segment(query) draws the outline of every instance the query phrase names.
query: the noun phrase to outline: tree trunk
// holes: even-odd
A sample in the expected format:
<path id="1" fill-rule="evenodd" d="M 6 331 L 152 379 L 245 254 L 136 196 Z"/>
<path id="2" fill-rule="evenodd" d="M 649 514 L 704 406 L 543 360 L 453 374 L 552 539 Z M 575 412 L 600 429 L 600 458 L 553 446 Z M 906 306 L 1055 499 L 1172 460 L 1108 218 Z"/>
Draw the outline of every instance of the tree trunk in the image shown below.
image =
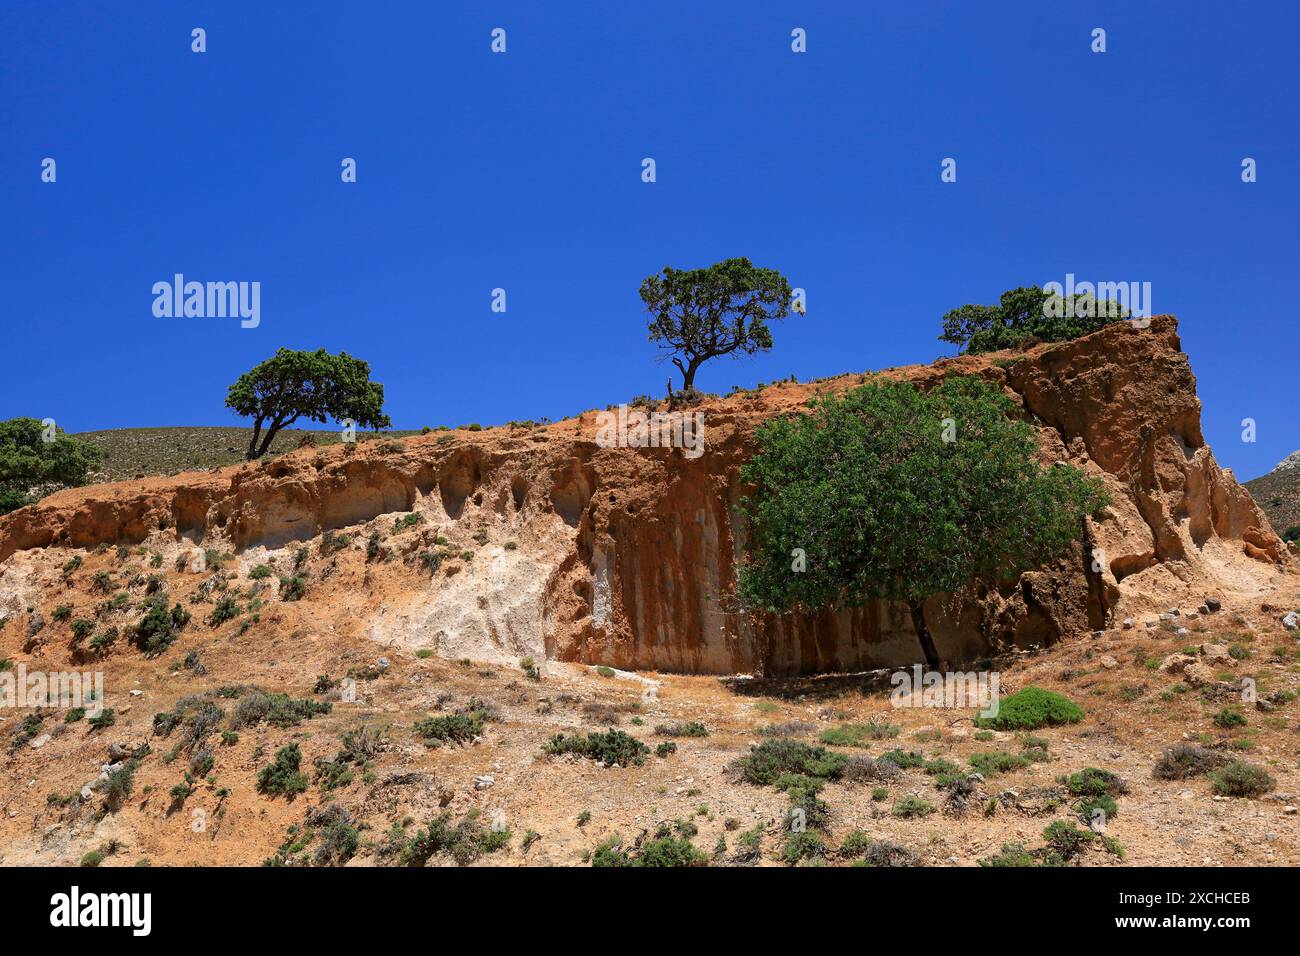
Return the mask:
<path id="1" fill-rule="evenodd" d="M 246 454 L 246 459 L 252 460 L 258 457 L 257 446 L 263 423 L 263 419 L 259 417 L 255 422 L 253 433 L 248 450 Z"/>
<path id="2" fill-rule="evenodd" d="M 285 426 L 273 423 L 268 429 L 264 439 L 257 453 L 257 457 L 260 457 L 266 453 L 279 430 Z"/>
<path id="3" fill-rule="evenodd" d="M 925 622 L 922 603 L 918 601 L 908 601 L 912 622 L 928 666 L 934 670 L 940 669 L 942 664 L 931 634 Z"/>
<path id="4" fill-rule="evenodd" d="M 702 361 L 692 361 L 683 370 L 684 380 L 682 392 L 689 392 L 693 387 L 693 383 L 694 377 Z"/>

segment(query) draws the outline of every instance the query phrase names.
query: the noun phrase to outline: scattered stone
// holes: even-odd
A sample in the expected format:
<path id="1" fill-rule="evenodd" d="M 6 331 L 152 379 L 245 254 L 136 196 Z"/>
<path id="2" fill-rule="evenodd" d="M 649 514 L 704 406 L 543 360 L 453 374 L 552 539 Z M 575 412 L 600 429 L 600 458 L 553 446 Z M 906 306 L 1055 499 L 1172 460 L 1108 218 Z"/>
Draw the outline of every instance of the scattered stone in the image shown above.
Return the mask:
<path id="1" fill-rule="evenodd" d="M 1104 655 L 1101 659 L 1101 665 L 1107 669 L 1113 669 L 1118 667 L 1119 663 L 1112 655 Z"/>
<path id="2" fill-rule="evenodd" d="M 1276 711 L 1276 705 L 1265 699 L 1260 699 L 1256 701 L 1256 709 L 1262 712 L 1269 713 Z"/>
<path id="3" fill-rule="evenodd" d="M 492 787 L 495 783 L 495 778 L 491 775 L 483 775 L 474 777 L 474 785 L 475 789 L 481 791 Z"/>
<path id="4" fill-rule="evenodd" d="M 1204 660 L 1211 664 L 1221 664 L 1232 667 L 1236 665 L 1236 660 L 1230 656 L 1227 645 L 1206 643 L 1200 645 L 1200 650 Z"/>
<path id="5" fill-rule="evenodd" d="M 1179 652 L 1168 656 L 1163 660 L 1159 666 L 1159 671 L 1170 674 L 1177 674 L 1181 673 L 1190 665 L 1197 662 L 1197 658 L 1193 655 Z"/>
<path id="6" fill-rule="evenodd" d="M 1122 627 L 1127 630 L 1128 629 L 1132 629 L 1134 626 L 1134 622 L 1132 618 L 1125 618 L 1122 623 Z"/>
<path id="7" fill-rule="evenodd" d="M 1217 612 L 1221 610 L 1222 606 L 1221 602 L 1219 599 L 1212 597 L 1207 597 L 1204 602 L 1204 606 L 1211 612 Z"/>
<path id="8" fill-rule="evenodd" d="M 1300 629 L 1300 614 L 1295 611 L 1290 611 L 1281 618 L 1282 625 L 1289 630 L 1295 630 Z"/>
<path id="9" fill-rule="evenodd" d="M 1184 627 L 1180 627 L 1175 631 L 1176 635 L 1180 636 L 1184 636 L 1190 633 L 1189 629 Z"/>
<path id="10" fill-rule="evenodd" d="M 1199 687 L 1211 685 L 1217 682 L 1213 670 L 1203 662 L 1196 661 L 1184 668 L 1183 674 L 1188 684 L 1194 687 Z"/>
<path id="11" fill-rule="evenodd" d="M 42 733 L 30 742 L 29 746 L 33 749 L 41 749 L 51 738 L 51 734 L 47 733 Z"/>

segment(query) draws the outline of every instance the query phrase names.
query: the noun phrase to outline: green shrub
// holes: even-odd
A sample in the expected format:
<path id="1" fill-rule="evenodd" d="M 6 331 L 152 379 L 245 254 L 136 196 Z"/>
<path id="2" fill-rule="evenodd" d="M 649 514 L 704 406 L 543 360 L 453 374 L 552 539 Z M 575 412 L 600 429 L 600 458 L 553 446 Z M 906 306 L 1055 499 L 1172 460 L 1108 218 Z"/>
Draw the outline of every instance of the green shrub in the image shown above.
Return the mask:
<path id="1" fill-rule="evenodd" d="M 511 833 L 507 830 L 492 830 L 482 827 L 477 810 L 472 810 L 457 824 L 452 826 L 450 812 L 444 812 L 432 820 L 399 850 L 399 863 L 404 866 L 424 866 L 431 857 L 438 854 L 449 854 L 459 865 L 466 865 L 484 854 L 498 851 L 508 843 Z"/>
<path id="2" fill-rule="evenodd" d="M 1119 796 L 1127 792 L 1127 786 L 1123 780 L 1111 771 L 1093 767 L 1086 767 L 1082 771 L 1070 775 L 1063 780 L 1072 795 L 1079 796 Z"/>
<path id="3" fill-rule="evenodd" d="M 936 782 L 941 786 L 947 786 L 961 777 L 960 768 L 954 763 L 944 758 L 937 758 L 925 762 L 922 766 L 923 771 L 928 775 L 936 778 Z"/>
<path id="4" fill-rule="evenodd" d="M 255 580 L 262 580 L 271 577 L 274 573 L 273 569 L 268 565 L 264 564 L 260 564 L 253 567 L 249 572 L 250 579 Z"/>
<path id="5" fill-rule="evenodd" d="M 820 860 L 826 856 L 828 849 L 824 840 L 819 834 L 811 831 L 791 832 L 787 837 L 781 853 L 782 860 L 788 864 L 794 865 L 804 860 Z"/>
<path id="6" fill-rule="evenodd" d="M 1080 830 L 1072 821 L 1057 820 L 1044 829 L 1043 836 L 1047 842 L 1047 850 L 1065 861 L 1070 860 L 1095 840 L 1096 835 L 1089 830 Z"/>
<path id="7" fill-rule="evenodd" d="M 134 774 L 139 762 L 135 757 L 122 762 L 118 767 L 109 772 L 107 777 L 99 786 L 100 791 L 104 794 L 106 808 L 110 813 L 119 810 L 133 790 Z"/>
<path id="8" fill-rule="evenodd" d="M 461 743 L 471 740 L 482 733 L 484 725 L 484 717 L 479 713 L 466 713 L 424 718 L 416 722 L 413 730 L 431 746 L 437 746 L 444 742 Z"/>
<path id="9" fill-rule="evenodd" d="M 227 621 L 233 619 L 239 615 L 239 609 L 238 604 L 234 597 L 227 595 L 218 600 L 208 619 L 208 624 L 214 628 Z"/>
<path id="10" fill-rule="evenodd" d="M 1224 707 L 1212 717 L 1214 723 L 1218 726 L 1225 729 L 1247 725 L 1247 721 L 1244 715 L 1237 709 Z"/>
<path id="11" fill-rule="evenodd" d="M 282 600 L 287 602 L 300 600 L 305 594 L 306 581 L 304 577 L 295 575 L 280 578 L 280 596 Z"/>
<path id="12" fill-rule="evenodd" d="M 1028 766 L 1032 762 L 1027 756 L 1011 754 L 1005 751 L 988 751 L 971 755 L 969 762 L 973 769 L 987 777 Z"/>
<path id="13" fill-rule="evenodd" d="M 973 719 L 976 727 L 1006 730 L 1032 730 L 1041 727 L 1074 723 L 1083 719 L 1084 715 L 1082 708 L 1062 695 L 1036 687 L 1029 686 L 1001 700 L 997 716 L 989 718 L 978 716 Z"/>
<path id="14" fill-rule="evenodd" d="M 1084 798 L 1076 803 L 1074 808 L 1085 824 L 1091 821 L 1094 813 L 1098 809 L 1102 810 L 1107 820 L 1114 818 L 1118 815 L 1118 808 L 1114 799 L 1108 795 L 1103 794 Z"/>
<path id="15" fill-rule="evenodd" d="M 650 751 L 648 746 L 623 731 L 612 729 L 605 732 L 581 733 L 569 735 L 555 734 L 543 749 L 549 755 L 575 754 L 603 762 L 607 767 L 616 764 L 622 766 L 643 764 Z"/>
<path id="16" fill-rule="evenodd" d="M 278 750 L 272 762 L 259 771 L 257 777 L 257 790 L 263 794 L 292 796 L 305 791 L 308 786 L 307 776 L 300 771 L 301 753 L 298 744 L 291 744 Z"/>
<path id="17" fill-rule="evenodd" d="M 702 738 L 709 736 L 709 732 L 703 723 L 692 721 L 657 725 L 654 730 L 655 734 L 661 736 Z"/>
<path id="18" fill-rule="evenodd" d="M 994 868 L 1011 867 L 1037 867 L 1042 866 L 1041 860 L 1019 843 L 1002 844 L 1000 853 L 994 856 L 978 859 L 978 865 L 982 867 Z"/>
<path id="19" fill-rule="evenodd" d="M 922 798 L 909 794 L 895 802 L 891 811 L 894 816 L 904 818 L 924 817 L 934 812 L 935 808 Z"/>
<path id="20" fill-rule="evenodd" d="M 693 846 L 689 839 L 661 833 L 643 844 L 639 853 L 632 862 L 633 866 L 661 868 L 703 866 L 707 865 L 708 859 L 707 855 Z"/>
<path id="21" fill-rule="evenodd" d="M 924 759 L 921 754 L 915 751 L 906 751 L 897 748 L 884 752 L 878 760 L 892 764 L 900 769 L 911 769 L 920 767 L 924 764 Z"/>
<path id="22" fill-rule="evenodd" d="M 117 627 L 111 627 L 94 636 L 90 642 L 90 648 L 96 654 L 102 656 L 111 648 L 119 635 Z"/>
<path id="23" fill-rule="evenodd" d="M 772 785 L 782 774 L 797 774 L 833 780 L 841 774 L 847 759 L 843 755 L 827 750 L 823 747 L 814 747 L 800 741 L 785 739 L 765 740 L 733 764 L 745 781 L 757 785 Z"/>
<path id="24" fill-rule="evenodd" d="M 173 643 L 181 630 L 190 620 L 190 614 L 178 603 L 168 612 L 166 595 L 160 593 L 151 601 L 143 618 L 134 627 L 134 638 L 138 647 L 147 654 L 154 655 L 160 653 Z"/>
<path id="25" fill-rule="evenodd" d="M 1257 797 L 1274 789 L 1276 785 L 1275 779 L 1263 769 L 1239 760 L 1232 760 L 1210 775 L 1214 794 L 1231 797 Z"/>
<path id="26" fill-rule="evenodd" d="M 424 521 L 423 515 L 417 512 L 412 512 L 394 520 L 393 530 L 395 533 L 412 527 Z"/>
<path id="27" fill-rule="evenodd" d="M 621 847 L 620 838 L 616 835 L 606 839 L 599 844 L 591 856 L 591 867 L 596 868 L 610 868 L 629 867 L 635 865 L 631 856 Z"/>
<path id="28" fill-rule="evenodd" d="M 346 534 L 338 534 L 331 531 L 327 531 L 322 534 L 320 548 L 321 555 L 328 555 L 342 550 L 349 545 L 352 539 L 350 535 Z"/>
<path id="29" fill-rule="evenodd" d="M 264 722 L 272 726 L 283 728 L 295 726 L 305 719 L 310 719 L 319 714 L 329 714 L 332 710 L 332 703 L 292 698 L 283 693 L 268 693 L 256 688 L 241 699 L 231 719 L 232 729 L 236 730 Z"/>

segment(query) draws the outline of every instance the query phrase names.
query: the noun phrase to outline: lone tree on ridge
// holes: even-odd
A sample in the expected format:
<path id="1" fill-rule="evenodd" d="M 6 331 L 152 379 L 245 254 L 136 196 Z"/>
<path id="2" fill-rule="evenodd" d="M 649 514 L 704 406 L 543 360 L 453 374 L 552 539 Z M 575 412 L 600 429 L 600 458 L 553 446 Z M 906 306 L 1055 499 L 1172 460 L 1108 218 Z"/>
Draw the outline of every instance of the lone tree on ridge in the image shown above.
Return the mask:
<path id="1" fill-rule="evenodd" d="M 648 276 L 641 285 L 640 296 L 650 313 L 649 340 L 656 341 L 683 375 L 683 391 L 691 391 L 698 367 L 708 359 L 727 354 L 752 354 L 770 349 L 773 343 L 767 322 L 785 317 L 790 311 L 791 288 L 787 280 L 776 270 L 755 267 L 747 258 L 732 258 L 703 269 L 681 270 L 665 267 L 661 275 Z"/>
<path id="2" fill-rule="evenodd" d="M 312 352 L 280 348 L 274 356 L 242 375 L 229 389 L 225 404 L 237 413 L 254 418 L 253 433 L 246 457 L 251 460 L 265 454 L 277 434 L 302 418 L 323 423 L 331 417 L 340 421 L 350 418 L 357 426 L 376 429 L 392 426 L 389 417 L 383 413 L 384 389 L 382 384 L 370 381 L 370 365 L 343 352 L 333 355 L 322 349 Z"/>

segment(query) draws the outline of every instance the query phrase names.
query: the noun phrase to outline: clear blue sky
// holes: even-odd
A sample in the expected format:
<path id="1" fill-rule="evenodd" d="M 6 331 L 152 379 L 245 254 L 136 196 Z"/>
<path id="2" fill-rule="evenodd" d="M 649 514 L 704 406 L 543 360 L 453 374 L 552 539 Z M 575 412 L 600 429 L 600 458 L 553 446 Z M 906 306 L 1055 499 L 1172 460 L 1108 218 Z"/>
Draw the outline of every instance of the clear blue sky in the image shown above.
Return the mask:
<path id="1" fill-rule="evenodd" d="M 145 2 L 2 1 L 0 15 L 0 277 L 5 299 L 0 416 L 54 417 L 64 429 L 239 423 L 222 405 L 227 384 L 278 347 L 344 349 L 371 362 L 397 428 L 559 416 L 663 389 L 671 366 L 655 363 L 636 289 L 648 273 L 745 255 L 807 289 L 808 313 L 777 326 L 771 354 L 706 364 L 697 384 L 713 392 L 797 373 L 799 379 L 929 360 L 953 350 L 936 340 L 942 312 L 961 303 L 994 301 L 1005 287 L 1077 277 L 1152 282 L 1155 312 L 1177 312 L 1204 403 L 1206 434 L 1221 462 L 1249 479 L 1300 446 L 1295 377 L 1300 331 L 1295 301 L 1298 242 L 1297 3 L 709 3 Z M 261 327 L 242 330 L 234 319 L 154 318 L 151 286 L 179 271 L 192 279 L 261 281 Z M 341 158 L 357 159 L 358 183 L 340 182 Z M 958 182 L 940 183 L 942 158 L 957 158 Z M 507 54 L 490 53 L 492 28 L 507 29 Z M 206 28 L 208 52 L 191 53 L 191 28 Z M 790 51 L 792 28 L 807 29 L 808 53 Z M 508 313 L 490 311 L 492 288 L 507 289 Z M 1259 182 L 1242 184 L 1240 162 L 1256 158 Z M 40 182 L 42 158 L 57 159 L 57 183 Z M 1106 28 L 1108 52 L 1092 54 L 1090 31 Z M 1258 442 L 1241 442 L 1242 418 L 1258 420 Z M 656 159 L 658 182 L 641 183 L 641 159 Z"/>

